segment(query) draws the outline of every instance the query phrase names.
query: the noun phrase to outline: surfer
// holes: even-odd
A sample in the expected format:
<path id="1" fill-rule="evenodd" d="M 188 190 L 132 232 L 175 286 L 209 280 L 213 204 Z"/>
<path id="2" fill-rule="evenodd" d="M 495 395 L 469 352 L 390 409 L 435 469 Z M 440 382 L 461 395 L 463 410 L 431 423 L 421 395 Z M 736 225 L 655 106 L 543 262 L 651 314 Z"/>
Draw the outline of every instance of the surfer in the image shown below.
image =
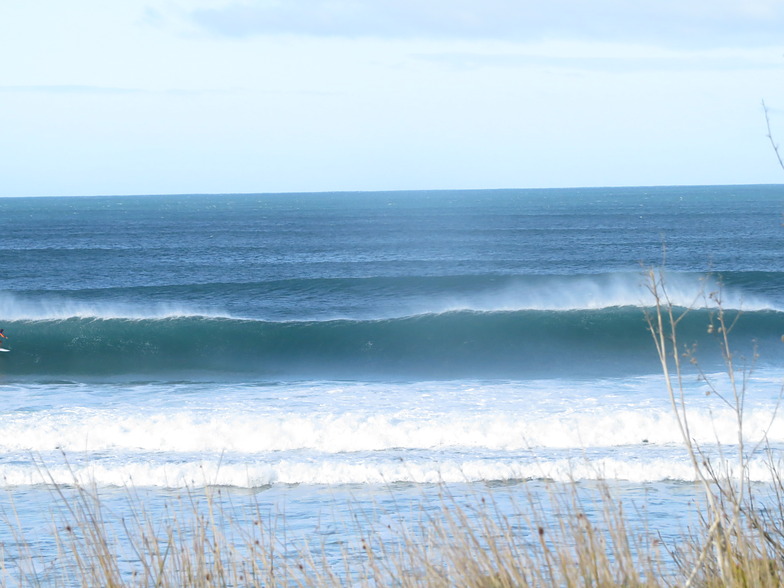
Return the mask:
<path id="1" fill-rule="evenodd" d="M 8 339 L 8 337 L 3 333 L 4 329 L 0 329 L 0 338 L 4 339 Z M 0 340 L 0 347 L 2 347 L 2 340 Z"/>

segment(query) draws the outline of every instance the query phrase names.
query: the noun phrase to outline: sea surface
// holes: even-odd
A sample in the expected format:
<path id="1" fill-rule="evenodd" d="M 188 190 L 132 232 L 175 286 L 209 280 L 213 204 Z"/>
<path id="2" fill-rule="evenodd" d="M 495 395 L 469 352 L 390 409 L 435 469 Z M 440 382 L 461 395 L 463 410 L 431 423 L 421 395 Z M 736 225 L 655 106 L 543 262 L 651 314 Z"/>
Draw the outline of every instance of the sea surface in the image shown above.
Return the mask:
<path id="1" fill-rule="evenodd" d="M 680 325 L 681 342 L 693 350 L 714 390 L 689 366 L 684 382 L 692 437 L 709 451 L 718 439 L 730 455 L 738 437 L 734 413 L 719 397 L 729 391 L 716 334 L 708 329 L 718 296 L 734 325 L 731 335 L 736 366 L 746 372 L 745 434 L 750 442 L 766 437 L 774 452 L 784 447 L 784 415 L 774 413 L 784 383 L 784 186 L 714 186 L 523 190 L 21 198 L 0 198 L 0 324 L 11 352 L 0 354 L 0 497 L 6 513 L 12 508 L 42 559 L 55 556 L 56 489 L 87 485 L 116 506 L 111 515 L 122 519 L 122 497 L 132 488 L 154 516 L 167 497 L 219 486 L 235 505 L 249 499 L 263 511 L 284 514 L 293 540 L 318 530 L 346 547 L 366 532 L 349 523 L 350 512 L 363 511 L 371 527 L 445 491 L 461 497 L 491 493 L 502 507 L 552 483 L 606 479 L 623 496 L 639 501 L 665 535 L 682 527 L 698 488 L 671 408 L 645 314 L 653 302 L 646 275 L 654 267 L 676 307 L 692 309 Z M 771 477 L 761 457 L 753 455 L 749 475 L 763 484 Z M 7 559 L 14 562 L 14 539 L 5 528 L 0 533 Z"/>

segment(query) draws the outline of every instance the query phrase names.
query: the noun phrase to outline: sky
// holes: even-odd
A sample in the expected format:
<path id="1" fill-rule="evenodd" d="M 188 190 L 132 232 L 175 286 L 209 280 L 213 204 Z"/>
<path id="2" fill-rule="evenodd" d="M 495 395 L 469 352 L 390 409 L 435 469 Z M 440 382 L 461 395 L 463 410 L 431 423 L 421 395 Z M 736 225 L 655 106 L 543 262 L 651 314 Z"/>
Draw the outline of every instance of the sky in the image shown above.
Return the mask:
<path id="1" fill-rule="evenodd" d="M 767 135 L 764 100 L 774 138 L 784 144 L 784 1 L 778 0 L 94 0 L 28 0 L 0 5 L 0 196 L 293 192 L 778 183 L 784 178 Z"/>

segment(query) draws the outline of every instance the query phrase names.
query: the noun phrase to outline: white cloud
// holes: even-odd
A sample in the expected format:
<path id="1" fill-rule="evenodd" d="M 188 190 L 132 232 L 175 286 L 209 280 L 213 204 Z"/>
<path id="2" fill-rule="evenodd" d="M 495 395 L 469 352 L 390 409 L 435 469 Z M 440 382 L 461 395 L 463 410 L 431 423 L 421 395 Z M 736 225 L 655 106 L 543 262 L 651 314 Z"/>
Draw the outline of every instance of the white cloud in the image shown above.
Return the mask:
<path id="1" fill-rule="evenodd" d="M 279 34 L 350 37 L 499 39 L 525 42 L 562 38 L 630 42 L 683 47 L 759 46 L 780 43 L 784 22 L 784 4 L 778 0 L 642 0 L 634 2 L 623 0 L 550 0 L 546 2 L 526 0 L 342 0 L 256 0 L 191 10 L 189 20 L 213 34 L 233 37 Z"/>

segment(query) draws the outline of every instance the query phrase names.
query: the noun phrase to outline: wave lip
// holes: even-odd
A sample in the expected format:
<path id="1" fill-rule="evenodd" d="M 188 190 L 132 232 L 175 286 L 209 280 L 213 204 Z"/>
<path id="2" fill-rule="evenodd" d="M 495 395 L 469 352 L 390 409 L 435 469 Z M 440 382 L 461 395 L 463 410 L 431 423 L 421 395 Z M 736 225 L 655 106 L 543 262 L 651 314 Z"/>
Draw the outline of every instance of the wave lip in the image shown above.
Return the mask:
<path id="1" fill-rule="evenodd" d="M 79 300 L 68 296 L 48 294 L 44 296 L 22 296 L 12 292 L 0 293 L 0 316 L 5 321 L 50 321 L 74 319 L 126 319 L 137 320 L 194 317 L 214 318 L 229 317 L 226 313 L 215 310 L 207 310 L 176 302 L 161 302 L 146 304 L 118 301 L 97 301 Z"/>
<path id="2" fill-rule="evenodd" d="M 647 278 L 643 272 L 570 275 L 482 275 L 291 279 L 244 283 L 222 283 L 119 288 L 76 291 L 0 292 L 0 316 L 5 320 L 62 320 L 70 318 L 149 319 L 184 317 L 234 318 L 275 321 L 374 320 L 379 320 L 456 311 L 476 311 L 489 312 L 535 310 L 547 311 L 598 310 L 619 307 L 649 308 L 655 302 L 647 286 Z M 733 272 L 719 276 L 705 274 L 668 272 L 665 278 L 670 301 L 677 306 L 688 308 L 716 308 L 711 293 L 720 293 L 724 309 L 751 311 L 784 310 L 780 293 L 784 284 L 784 275 L 773 272 Z"/>
<path id="3" fill-rule="evenodd" d="M 625 273 L 562 276 L 545 275 L 505 278 L 491 289 L 435 298 L 442 305 L 434 307 L 434 311 L 474 310 L 481 311 L 551 310 L 561 311 L 580 310 L 598 310 L 620 307 L 648 308 L 655 305 L 655 299 L 649 288 L 649 277 L 643 273 Z M 653 273 L 657 280 L 664 280 L 669 301 L 676 307 L 698 309 L 717 308 L 716 296 L 720 296 L 723 309 L 752 311 L 784 309 L 770 300 L 766 293 L 755 293 L 754 289 L 761 289 L 771 276 L 754 274 L 760 280 L 755 280 L 747 274 L 732 274 L 729 280 L 721 276 L 675 272 L 664 275 L 657 271 Z"/>

